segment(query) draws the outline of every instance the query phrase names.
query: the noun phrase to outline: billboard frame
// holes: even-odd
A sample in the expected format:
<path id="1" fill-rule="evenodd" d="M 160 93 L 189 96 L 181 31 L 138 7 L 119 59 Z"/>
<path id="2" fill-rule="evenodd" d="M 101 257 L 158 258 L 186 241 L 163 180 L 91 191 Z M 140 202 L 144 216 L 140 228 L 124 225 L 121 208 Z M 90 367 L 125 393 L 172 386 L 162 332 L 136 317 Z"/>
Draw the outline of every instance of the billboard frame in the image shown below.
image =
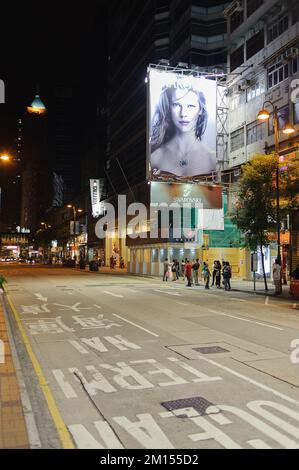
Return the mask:
<path id="1" fill-rule="evenodd" d="M 197 78 L 207 77 L 210 78 L 215 78 L 216 84 L 216 171 L 211 173 L 210 177 L 213 183 L 221 183 L 221 176 L 222 170 L 225 170 L 228 156 L 228 133 L 227 129 L 228 119 L 228 109 L 226 101 L 226 86 L 227 73 L 215 73 L 202 70 L 195 70 L 200 68 L 196 66 L 191 66 L 191 68 L 173 67 L 169 65 L 155 64 L 150 63 L 147 68 L 147 73 L 145 81 L 147 86 L 146 95 L 147 106 L 146 119 L 146 180 L 149 185 L 153 181 L 151 171 L 150 134 L 151 111 L 150 100 L 150 81 L 149 79 L 151 70 L 156 70 L 175 73 L 179 75 L 193 76 Z M 207 181 L 207 175 L 199 176 L 193 179 L 188 177 L 188 182 L 193 183 L 200 181 Z"/>

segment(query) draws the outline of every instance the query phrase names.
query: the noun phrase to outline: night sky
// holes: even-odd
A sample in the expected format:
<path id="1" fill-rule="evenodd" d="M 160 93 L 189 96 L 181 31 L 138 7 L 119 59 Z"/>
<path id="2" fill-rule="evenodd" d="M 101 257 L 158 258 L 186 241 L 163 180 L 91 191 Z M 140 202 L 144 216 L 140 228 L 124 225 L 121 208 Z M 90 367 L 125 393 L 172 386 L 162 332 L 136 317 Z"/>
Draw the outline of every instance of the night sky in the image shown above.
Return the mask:
<path id="1" fill-rule="evenodd" d="M 42 1 L 7 1 L 4 7 L 1 3 L 1 32 L 0 77 L 5 83 L 5 104 L 0 104 L 0 151 L 9 150 L 13 152 L 16 136 L 17 120 L 32 101 L 38 86 L 40 96 L 50 111 L 54 88 L 61 85 L 73 87 L 77 93 L 74 97 L 77 113 L 78 124 L 81 130 L 78 145 L 83 147 L 84 137 L 88 142 L 88 130 L 97 105 L 102 105 L 106 70 L 103 66 L 106 51 L 105 46 L 106 37 L 105 26 L 105 1 L 97 0 L 88 0 L 84 2 L 56 1 Z M 0 168 L 0 185 L 2 189 L 2 204 L 11 198 L 11 184 L 15 177 L 16 167 Z"/>
<path id="2" fill-rule="evenodd" d="M 102 53 L 101 22 L 103 15 L 104 2 L 99 0 L 88 0 L 84 2 L 49 1 L 43 2 L 33 0 L 24 2 L 15 1 L 7 2 L 4 8 L 1 4 L 1 49 L 0 78 L 5 81 L 6 89 L 6 105 L 0 105 L 1 127 L 3 126 L 3 114 L 6 118 L 32 101 L 38 83 L 41 97 L 46 101 L 46 94 L 53 85 L 65 82 L 74 83 L 80 82 L 88 93 L 90 86 L 94 87 L 94 78 L 98 73 L 100 64 L 98 60 Z"/>

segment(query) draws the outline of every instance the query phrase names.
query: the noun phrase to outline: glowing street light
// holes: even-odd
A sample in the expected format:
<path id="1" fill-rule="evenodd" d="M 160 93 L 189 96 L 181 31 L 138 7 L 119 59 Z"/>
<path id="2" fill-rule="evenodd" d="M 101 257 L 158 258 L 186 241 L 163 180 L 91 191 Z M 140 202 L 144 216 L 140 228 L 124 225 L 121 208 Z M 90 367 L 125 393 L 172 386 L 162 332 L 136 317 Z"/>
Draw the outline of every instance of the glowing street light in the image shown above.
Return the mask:
<path id="1" fill-rule="evenodd" d="M 38 94 L 37 93 L 33 101 L 30 106 L 27 106 L 27 109 L 28 113 L 33 114 L 41 115 L 46 113 L 47 112 L 46 108 L 44 104 L 40 98 Z"/>
<path id="2" fill-rule="evenodd" d="M 68 204 L 66 207 L 70 209 L 73 209 L 74 227 L 74 239 L 73 244 L 74 252 L 74 256 L 76 256 L 76 217 L 77 213 L 81 213 L 84 211 L 80 208 L 77 208 L 73 205 L 72 204 Z"/>
<path id="3" fill-rule="evenodd" d="M 279 263 L 281 263 L 281 253 L 280 220 L 280 199 L 279 176 L 279 128 L 278 111 L 277 106 L 273 104 L 271 100 L 266 100 L 263 104 L 262 108 L 257 115 L 257 119 L 261 121 L 265 121 L 270 119 L 270 113 L 266 108 L 265 110 L 265 105 L 268 104 L 272 107 L 273 111 L 274 143 L 275 141 L 275 154 L 277 158 L 276 175 L 276 203 L 277 225 L 277 258 Z M 286 124 L 282 130 L 283 133 L 289 135 L 294 133 L 295 131 L 294 127 L 290 124 Z"/>
<path id="4" fill-rule="evenodd" d="M 1 154 L 0 157 L 1 160 L 4 161 L 10 161 L 11 157 L 7 154 Z"/>

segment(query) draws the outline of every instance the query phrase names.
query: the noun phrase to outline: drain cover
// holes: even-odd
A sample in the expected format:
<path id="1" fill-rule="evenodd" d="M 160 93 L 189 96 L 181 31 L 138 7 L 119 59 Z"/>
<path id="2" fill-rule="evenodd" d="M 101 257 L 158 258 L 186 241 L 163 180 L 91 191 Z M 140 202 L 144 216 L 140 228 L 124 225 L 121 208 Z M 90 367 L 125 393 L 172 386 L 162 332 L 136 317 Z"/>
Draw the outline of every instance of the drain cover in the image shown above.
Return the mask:
<path id="1" fill-rule="evenodd" d="M 200 416 L 204 415 L 205 414 L 207 409 L 212 406 L 216 406 L 215 405 L 204 398 L 202 397 L 192 397 L 188 398 L 180 399 L 172 401 L 162 402 L 161 405 L 168 410 L 171 411 L 184 408 L 192 408 L 196 410 Z M 181 418 L 188 417 L 185 415 L 180 415 Z"/>
<path id="2" fill-rule="evenodd" d="M 209 354 L 222 353 L 229 352 L 228 350 L 218 346 L 212 346 L 208 347 L 202 347 L 194 348 L 192 349 L 202 354 Z"/>

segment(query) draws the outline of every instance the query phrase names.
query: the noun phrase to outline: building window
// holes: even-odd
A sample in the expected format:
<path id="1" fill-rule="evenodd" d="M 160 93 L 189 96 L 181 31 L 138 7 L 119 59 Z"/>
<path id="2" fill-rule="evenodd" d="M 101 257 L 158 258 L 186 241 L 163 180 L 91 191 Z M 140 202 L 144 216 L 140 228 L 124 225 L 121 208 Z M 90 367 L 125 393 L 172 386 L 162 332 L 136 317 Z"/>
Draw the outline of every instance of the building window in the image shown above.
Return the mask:
<path id="1" fill-rule="evenodd" d="M 299 56 L 298 56 L 292 59 L 292 73 L 293 75 L 297 73 L 299 70 Z"/>
<path id="2" fill-rule="evenodd" d="M 230 54 L 230 61 L 231 71 L 235 69 L 244 63 L 244 47 L 243 45 Z"/>
<path id="3" fill-rule="evenodd" d="M 262 49 L 264 48 L 264 32 L 265 31 L 261 30 L 249 39 L 246 43 L 246 58 L 248 59 L 250 58 Z"/>
<path id="4" fill-rule="evenodd" d="M 230 19 L 230 29 L 232 33 L 238 26 L 239 26 L 243 23 L 244 19 L 244 12 L 243 10 L 241 11 L 237 11 L 233 13 Z"/>
<path id="5" fill-rule="evenodd" d="M 294 108 L 294 114 L 293 112 L 294 118 L 294 124 L 299 124 L 299 102 L 293 104 Z"/>
<path id="6" fill-rule="evenodd" d="M 229 104 L 229 108 L 232 110 L 238 109 L 239 107 L 245 103 L 245 94 L 243 93 L 235 93 L 230 97 Z"/>
<path id="7" fill-rule="evenodd" d="M 246 98 L 247 102 L 257 97 L 265 92 L 265 81 L 264 77 L 260 77 L 257 81 L 246 90 Z"/>
<path id="8" fill-rule="evenodd" d="M 231 149 L 232 152 L 244 147 L 244 127 L 241 128 L 231 133 L 230 139 Z"/>
<path id="9" fill-rule="evenodd" d="M 269 89 L 275 86 L 279 83 L 288 78 L 289 74 L 289 64 L 283 64 L 282 62 L 278 62 L 272 66 L 268 69 L 268 89 Z"/>
<path id="10" fill-rule="evenodd" d="M 264 0 L 247 0 L 247 17 L 251 16 L 264 2 Z"/>
<path id="11" fill-rule="evenodd" d="M 263 123 L 256 121 L 253 122 L 247 125 L 247 143 L 248 145 L 263 139 L 264 137 L 263 127 Z"/>
<path id="12" fill-rule="evenodd" d="M 276 20 L 275 24 L 274 22 L 269 28 L 268 26 L 267 35 L 267 42 L 268 44 L 279 36 L 285 31 L 288 29 L 288 15 L 286 15 L 281 18 Z"/>
<path id="13" fill-rule="evenodd" d="M 277 114 L 278 112 L 278 124 L 279 130 L 282 130 L 284 127 L 289 121 L 289 106 L 287 105 L 283 107 L 279 109 L 278 108 Z M 268 122 L 268 134 L 269 136 L 274 134 L 273 117 L 273 113 L 271 113 L 270 118 Z"/>

